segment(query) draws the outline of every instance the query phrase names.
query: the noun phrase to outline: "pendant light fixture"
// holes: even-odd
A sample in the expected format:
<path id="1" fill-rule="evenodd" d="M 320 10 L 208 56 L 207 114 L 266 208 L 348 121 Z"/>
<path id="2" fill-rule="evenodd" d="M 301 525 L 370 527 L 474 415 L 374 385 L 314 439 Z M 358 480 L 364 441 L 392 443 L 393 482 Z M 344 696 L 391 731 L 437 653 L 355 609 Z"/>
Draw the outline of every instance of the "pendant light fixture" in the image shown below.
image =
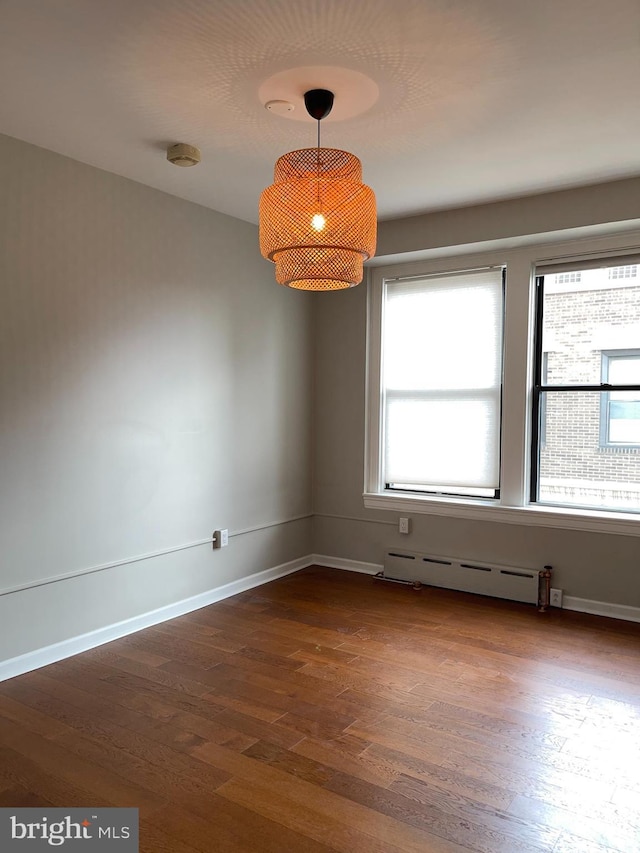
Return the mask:
<path id="1" fill-rule="evenodd" d="M 307 91 L 304 97 L 306 110 L 317 122 L 317 147 L 289 152 L 278 159 L 275 166 L 274 183 L 262 192 L 259 208 L 260 249 L 263 256 L 275 263 L 276 281 L 282 285 L 305 290 L 332 290 L 352 287 L 362 282 L 364 261 L 373 256 L 376 244 L 376 205 L 374 192 L 362 182 L 361 162 L 356 156 L 345 151 L 320 147 L 320 121 L 330 113 L 334 98 L 333 93 L 323 88 Z"/>

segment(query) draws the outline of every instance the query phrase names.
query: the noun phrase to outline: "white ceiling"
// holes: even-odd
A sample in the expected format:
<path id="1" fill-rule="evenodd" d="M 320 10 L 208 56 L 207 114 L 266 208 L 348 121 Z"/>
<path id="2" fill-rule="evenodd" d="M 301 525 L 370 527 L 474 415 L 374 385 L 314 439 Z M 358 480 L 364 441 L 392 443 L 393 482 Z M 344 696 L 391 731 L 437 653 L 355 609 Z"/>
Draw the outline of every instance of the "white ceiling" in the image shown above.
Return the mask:
<path id="1" fill-rule="evenodd" d="M 259 192 L 272 181 L 273 161 L 287 150 L 315 145 L 315 127 L 311 121 L 290 121 L 264 110 L 258 94 L 265 79 L 299 66 L 336 66 L 367 77 L 380 89 L 377 101 L 363 114 L 341 120 L 336 90 L 336 115 L 323 122 L 323 144 L 352 151 L 362 158 L 365 181 L 376 191 L 380 216 L 387 218 L 640 174 L 640 2 L 634 0 L 254 0 L 0 0 L 0 132 L 16 137 L 255 223 Z M 165 161 L 166 145 L 181 141 L 202 149 L 202 164 L 192 169 L 178 169 Z M 297 98 L 309 82 L 301 79 Z"/>

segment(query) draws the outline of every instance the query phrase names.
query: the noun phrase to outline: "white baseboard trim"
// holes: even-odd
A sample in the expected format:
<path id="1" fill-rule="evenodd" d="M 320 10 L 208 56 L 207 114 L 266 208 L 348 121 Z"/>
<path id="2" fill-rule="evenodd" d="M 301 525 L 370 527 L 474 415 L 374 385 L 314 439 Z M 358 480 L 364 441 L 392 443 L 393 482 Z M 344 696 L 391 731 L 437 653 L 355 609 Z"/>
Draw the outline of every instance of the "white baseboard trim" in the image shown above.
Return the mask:
<path id="1" fill-rule="evenodd" d="M 141 630 L 199 609 L 237 594 L 293 573 L 310 565 L 312 561 L 307 556 L 248 576 L 189 598 L 91 632 L 0 662 L 0 682 L 64 659 Z"/>
<path id="2" fill-rule="evenodd" d="M 640 607 L 635 607 L 626 605 L 590 600 L 572 596 L 563 596 L 563 609 L 628 621 L 640 623 Z"/>
<path id="3" fill-rule="evenodd" d="M 309 561 L 308 565 L 314 564 L 326 567 L 361 573 L 369 575 L 374 575 L 383 570 L 384 565 L 324 555 L 313 554 L 308 557 Z"/>

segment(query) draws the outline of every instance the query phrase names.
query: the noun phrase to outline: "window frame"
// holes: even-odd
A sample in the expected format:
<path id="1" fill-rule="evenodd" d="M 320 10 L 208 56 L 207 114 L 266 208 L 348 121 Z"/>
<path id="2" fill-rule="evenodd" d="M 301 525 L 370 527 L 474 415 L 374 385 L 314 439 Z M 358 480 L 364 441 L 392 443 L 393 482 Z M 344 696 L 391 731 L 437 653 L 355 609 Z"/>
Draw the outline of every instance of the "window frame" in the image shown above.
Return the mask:
<path id="1" fill-rule="evenodd" d="M 620 267 L 640 255 L 640 230 L 603 234 L 586 230 L 571 240 L 559 240 L 556 234 L 546 240 L 538 234 L 519 240 L 490 241 L 467 246 L 447 246 L 414 254 L 411 260 L 396 255 L 376 258 L 367 270 L 367 325 L 365 363 L 365 421 L 363 503 L 367 510 L 495 522 L 520 525 L 640 536 L 639 513 L 530 503 L 530 469 L 534 364 L 534 335 L 536 304 L 535 275 L 560 264 L 607 261 L 617 260 Z M 491 266 L 506 266 L 503 388 L 501 434 L 501 492 L 499 500 L 388 492 L 381 481 L 381 377 L 380 373 L 382 301 L 382 287 L 385 279 L 452 273 Z"/>
<path id="2" fill-rule="evenodd" d="M 546 446 L 546 397 L 543 397 L 539 403 L 538 430 L 539 428 L 539 444 L 541 449 Z M 549 351 L 543 351 L 541 354 L 541 381 L 543 385 L 547 384 L 548 372 L 548 361 Z"/>
<path id="3" fill-rule="evenodd" d="M 602 350 L 601 383 L 550 384 L 546 381 L 543 344 L 544 302 L 544 274 L 536 269 L 535 284 L 535 314 L 533 364 L 533 379 L 531 413 L 530 483 L 529 502 L 533 506 L 567 508 L 571 505 L 553 503 L 539 500 L 540 453 L 543 448 L 543 435 L 546 440 L 546 423 L 543 430 L 542 418 L 546 411 L 546 400 L 549 393 L 591 392 L 600 393 L 599 408 L 599 446 L 601 450 L 611 450 L 640 449 L 640 445 L 602 444 L 604 429 L 608 434 L 608 423 L 607 412 L 610 390 L 640 390 L 640 385 L 612 385 L 605 381 L 604 370 L 605 359 L 612 357 L 622 357 L 626 354 L 640 357 L 640 349 Z M 618 515 L 618 510 L 598 508 L 602 511 Z M 640 508 L 624 514 L 640 516 Z M 581 511 L 581 507 L 571 506 L 571 509 Z"/>
<path id="4" fill-rule="evenodd" d="M 499 396 L 498 451 L 498 485 L 493 494 L 482 497 L 446 486 L 439 488 L 422 488 L 418 486 L 407 486 L 403 488 L 402 483 L 396 484 L 384 481 L 384 491 L 395 494 L 414 494 L 427 497 L 439 497 L 457 499 L 481 499 L 494 503 L 500 499 L 500 480 L 501 466 L 500 462 L 502 442 L 502 409 L 503 387 L 504 353 L 504 314 L 506 275 L 506 269 L 504 264 L 501 268 L 501 286 L 502 290 L 501 319 L 502 338 L 499 345 L 499 350 L 501 362 Z M 382 300 L 381 311 L 384 311 L 387 284 L 394 281 L 412 279 L 443 278 L 442 273 L 432 273 L 425 276 L 399 276 L 394 279 L 385 278 L 382 285 Z M 468 269 L 464 268 L 446 273 L 446 278 L 497 268 L 494 266 L 490 267 Z M 380 436 L 381 447 L 384 447 L 385 434 L 384 436 L 385 415 L 384 410 L 385 396 L 382 392 Z M 380 360 L 381 372 L 380 380 L 382 384 L 383 363 L 384 353 L 381 352 Z M 384 462 L 381 461 L 381 477 L 384 473 Z M 381 326 L 381 339 L 384 333 L 383 329 L 384 317 Z"/>

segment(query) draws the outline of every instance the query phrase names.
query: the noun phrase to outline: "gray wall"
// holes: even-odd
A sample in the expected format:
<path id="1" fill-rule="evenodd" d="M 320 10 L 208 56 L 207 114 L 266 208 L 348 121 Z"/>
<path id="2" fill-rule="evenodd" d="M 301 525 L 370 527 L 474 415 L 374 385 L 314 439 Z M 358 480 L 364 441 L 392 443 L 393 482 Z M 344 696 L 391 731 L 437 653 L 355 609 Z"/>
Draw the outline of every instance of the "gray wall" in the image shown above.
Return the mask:
<path id="1" fill-rule="evenodd" d="M 258 255 L 256 227 L 7 137 L 0 137 L 0 590 L 4 590 L 124 560 L 125 565 L 0 596 L 0 660 L 141 614 L 310 553 L 311 520 L 300 520 L 233 537 L 227 550 L 214 552 L 209 544 L 129 563 L 137 557 L 190 544 L 209 537 L 216 527 L 228 527 L 231 533 L 308 514 L 311 508 L 311 298 L 275 285 L 271 266 Z"/>
<path id="2" fill-rule="evenodd" d="M 501 201 L 435 212 L 382 222 L 379 226 L 377 256 L 403 255 L 405 260 L 410 253 L 474 243 L 487 243 L 494 240 L 524 238 L 556 232 L 565 232 L 569 229 L 590 228 L 596 230 L 610 224 L 617 228 L 629 227 L 639 216 L 640 177 L 544 193 Z"/>
<path id="3" fill-rule="evenodd" d="M 398 513 L 365 509 L 363 505 L 366 325 L 367 287 L 361 286 L 350 291 L 323 295 L 316 305 L 316 343 L 314 497 L 314 551 L 319 554 L 380 564 L 387 548 L 393 547 L 533 568 L 551 564 L 555 569 L 553 585 L 564 589 L 566 595 L 604 602 L 640 607 L 640 580 L 638 576 L 640 539 L 636 537 L 414 514 L 408 510 L 402 514 L 411 516 L 413 528 L 409 536 L 397 534 Z"/>

